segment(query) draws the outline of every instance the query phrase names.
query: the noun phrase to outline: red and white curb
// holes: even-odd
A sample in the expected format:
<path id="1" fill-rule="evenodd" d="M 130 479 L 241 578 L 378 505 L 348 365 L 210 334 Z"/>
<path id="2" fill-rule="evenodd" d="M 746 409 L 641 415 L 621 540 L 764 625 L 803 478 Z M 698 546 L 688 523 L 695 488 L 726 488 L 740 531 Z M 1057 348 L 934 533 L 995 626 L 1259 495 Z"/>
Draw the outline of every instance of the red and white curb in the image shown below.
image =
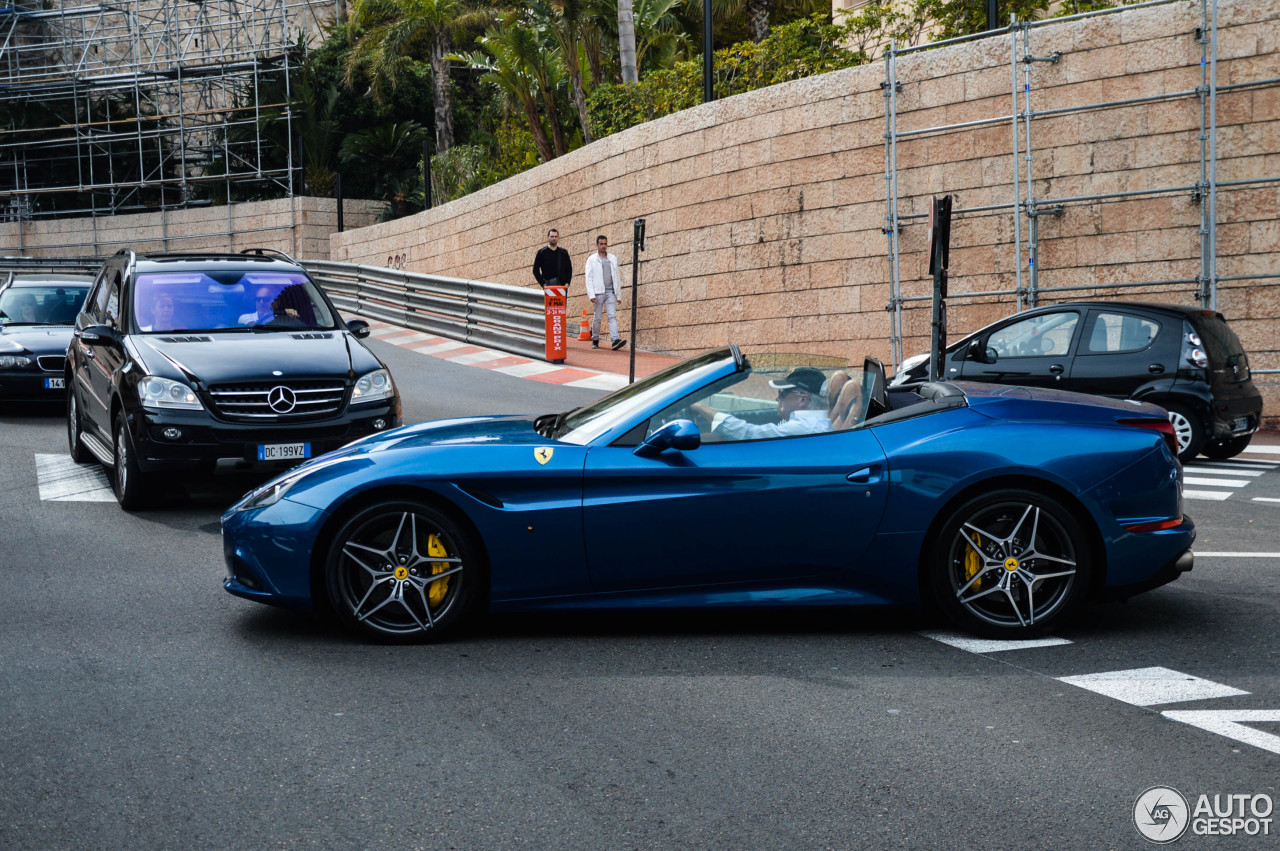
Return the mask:
<path id="1" fill-rule="evenodd" d="M 380 341 L 422 354 L 462 365 L 484 368 L 515 377 L 552 384 L 590 389 L 615 390 L 627 385 L 627 376 L 552 364 L 475 345 L 448 339 L 371 320 L 371 336 Z"/>

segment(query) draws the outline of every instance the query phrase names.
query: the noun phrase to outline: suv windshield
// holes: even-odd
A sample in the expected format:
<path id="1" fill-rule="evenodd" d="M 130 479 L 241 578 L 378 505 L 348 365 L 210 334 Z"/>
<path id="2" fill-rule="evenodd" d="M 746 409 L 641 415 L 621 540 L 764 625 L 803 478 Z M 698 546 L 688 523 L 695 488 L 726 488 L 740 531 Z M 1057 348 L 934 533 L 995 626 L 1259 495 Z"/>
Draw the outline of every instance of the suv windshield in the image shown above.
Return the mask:
<path id="1" fill-rule="evenodd" d="M 11 287 L 0 294 L 0 323 L 7 325 L 69 325 L 73 324 L 87 293 L 87 287 L 52 285 L 48 286 L 33 286 Z"/>
<path id="2" fill-rule="evenodd" d="M 301 272 L 232 271 L 139 273 L 133 299 L 133 316 L 136 329 L 145 333 L 163 333 L 177 331 L 330 329 L 335 327 L 333 316 L 312 282 Z"/>

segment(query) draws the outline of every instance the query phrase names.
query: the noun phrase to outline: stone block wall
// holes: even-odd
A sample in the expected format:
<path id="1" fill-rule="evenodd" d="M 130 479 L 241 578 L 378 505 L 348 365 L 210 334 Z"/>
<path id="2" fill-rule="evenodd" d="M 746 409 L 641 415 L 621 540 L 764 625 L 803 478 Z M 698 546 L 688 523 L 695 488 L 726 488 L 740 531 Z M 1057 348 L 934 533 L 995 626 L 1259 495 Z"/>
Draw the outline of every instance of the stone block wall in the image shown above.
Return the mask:
<path id="1" fill-rule="evenodd" d="M 0 254 L 37 257 L 109 255 L 124 247 L 139 251 L 238 251 L 255 247 L 273 248 L 301 258 L 329 259 L 330 235 L 337 231 L 336 199 L 300 197 L 174 211 L 99 217 L 76 217 L 20 223 L 0 221 Z M 379 205 L 372 201 L 344 200 L 344 227 L 364 227 L 376 220 Z"/>
<path id="2" fill-rule="evenodd" d="M 876 64 L 792 82 L 700 106 L 614 135 L 465 198 L 411 217 L 333 236 L 333 260 L 385 264 L 387 256 L 407 255 L 409 270 L 533 286 L 530 265 L 548 227 L 557 226 L 576 267 L 569 308 L 574 321 L 586 305 L 580 271 L 598 233 L 608 234 L 629 286 L 632 221 L 646 218 L 649 244 L 642 256 L 637 345 L 682 356 L 732 341 L 748 347 L 891 358 L 886 218 L 884 65 Z M 1196 304 L 1196 282 L 1137 288 L 1117 285 L 1198 278 L 1199 270 L 1200 99 L 1185 95 L 1143 104 L 1036 117 L 1030 132 L 1035 200 L 1183 187 L 1177 192 L 1102 201 L 1063 201 L 1063 215 L 1039 218 L 1040 303 L 1100 297 Z M 957 210 L 1005 204 L 994 213 L 958 215 L 952 227 L 951 291 L 992 295 L 950 300 L 950 331 L 953 339 L 1013 311 L 1017 275 L 1027 287 L 1027 218 L 1019 217 L 1021 242 L 1015 241 L 1011 44 L 1007 35 L 898 57 L 898 131 L 1003 117 L 999 124 L 903 138 L 898 144 L 899 211 L 905 216 L 927 214 L 930 195 L 952 193 Z M 1033 56 L 1063 53 L 1060 62 L 1032 64 L 1030 106 L 1038 112 L 1162 94 L 1191 93 L 1200 85 L 1199 2 L 1177 3 L 1036 28 L 1030 33 Z M 1218 304 L 1239 332 L 1255 368 L 1280 368 L 1280 281 L 1246 276 L 1280 272 L 1280 182 L 1219 189 L 1217 222 L 1219 276 Z M 1280 176 L 1280 87 L 1270 85 L 1223 91 L 1218 104 L 1218 179 L 1223 182 Z M 1221 86 L 1274 78 L 1280 41 L 1280 0 L 1220 0 L 1219 80 Z M 900 237 L 902 295 L 909 299 L 930 293 L 925 219 L 907 218 Z M 928 302 L 908 301 L 903 315 L 904 354 L 927 350 Z M 1280 378 L 1260 376 L 1270 411 L 1280 416 Z"/>

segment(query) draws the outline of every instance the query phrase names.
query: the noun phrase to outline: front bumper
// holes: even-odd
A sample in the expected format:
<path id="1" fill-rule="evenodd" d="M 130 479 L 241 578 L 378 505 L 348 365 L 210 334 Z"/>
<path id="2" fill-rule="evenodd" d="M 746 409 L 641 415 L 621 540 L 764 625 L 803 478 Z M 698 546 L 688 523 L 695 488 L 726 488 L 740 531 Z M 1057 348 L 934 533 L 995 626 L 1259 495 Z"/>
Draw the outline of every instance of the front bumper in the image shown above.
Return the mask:
<path id="1" fill-rule="evenodd" d="M 25 370 L 0 370 L 0 398 L 17 401 L 60 401 L 65 399 L 65 386 L 48 387 L 49 384 L 64 385 L 64 372 L 49 372 L 27 369 Z"/>
<path id="2" fill-rule="evenodd" d="M 259 461 L 259 447 L 306 443 L 311 458 L 337 449 L 358 438 L 397 427 L 400 423 L 399 400 L 391 400 L 385 403 L 349 408 L 339 416 L 315 422 L 265 426 L 214 421 L 205 411 L 158 411 L 139 409 L 130 417 L 130 425 L 140 469 L 145 472 L 195 470 L 211 473 L 227 467 L 233 470 L 268 470 L 286 468 L 301 462 L 302 458 L 273 461 Z"/>

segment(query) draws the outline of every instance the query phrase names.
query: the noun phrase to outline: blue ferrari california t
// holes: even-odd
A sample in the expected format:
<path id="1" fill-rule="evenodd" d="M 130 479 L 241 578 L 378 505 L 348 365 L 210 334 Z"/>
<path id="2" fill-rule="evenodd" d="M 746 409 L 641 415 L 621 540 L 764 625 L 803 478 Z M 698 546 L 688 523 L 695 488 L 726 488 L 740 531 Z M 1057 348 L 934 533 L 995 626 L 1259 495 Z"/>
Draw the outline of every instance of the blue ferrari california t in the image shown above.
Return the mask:
<path id="1" fill-rule="evenodd" d="M 887 393 L 882 365 L 872 358 L 857 366 L 826 357 L 742 353 L 732 346 L 702 354 L 576 410 L 537 417 L 478 417 L 423 423 L 364 438 L 295 468 L 247 495 L 221 518 L 228 592 L 250 600 L 334 616 L 364 636 L 381 641 L 427 641 L 450 634 L 478 612 L 632 607 L 935 606 L 959 627 L 990 637 L 1025 637 L 1053 629 L 1090 597 L 1127 597 L 1170 581 L 1192 566 L 1193 522 L 1182 513 L 1181 473 L 1170 423 L 1157 406 L 1046 390 L 980 384 L 932 383 Z"/>

